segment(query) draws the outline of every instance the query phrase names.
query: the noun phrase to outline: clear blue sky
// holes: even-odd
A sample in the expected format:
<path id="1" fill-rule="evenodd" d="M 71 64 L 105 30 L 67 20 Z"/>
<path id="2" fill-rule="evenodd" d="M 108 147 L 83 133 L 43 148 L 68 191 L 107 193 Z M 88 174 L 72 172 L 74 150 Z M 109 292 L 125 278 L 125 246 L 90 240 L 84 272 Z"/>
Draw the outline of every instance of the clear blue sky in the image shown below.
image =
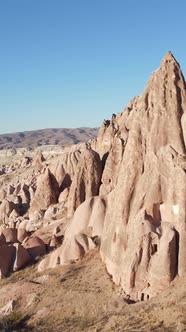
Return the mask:
<path id="1" fill-rule="evenodd" d="M 112 113 L 121 112 L 128 100 L 142 91 L 149 75 L 159 64 L 165 52 L 170 49 L 181 65 L 183 71 L 186 75 L 186 28 L 185 24 L 186 6 L 186 0 L 169 1 L 165 0 L 0 0 L 0 133 L 10 132 L 53 127 L 62 127 L 99 126 L 104 118 L 110 118 Z"/>

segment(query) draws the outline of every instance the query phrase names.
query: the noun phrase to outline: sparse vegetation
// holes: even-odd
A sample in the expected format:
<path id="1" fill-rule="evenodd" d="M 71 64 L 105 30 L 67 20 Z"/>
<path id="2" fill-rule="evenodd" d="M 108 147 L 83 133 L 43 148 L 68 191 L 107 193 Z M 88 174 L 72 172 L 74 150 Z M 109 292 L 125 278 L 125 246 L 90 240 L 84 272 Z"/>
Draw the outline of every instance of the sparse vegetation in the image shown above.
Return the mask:
<path id="1" fill-rule="evenodd" d="M 30 326 L 28 330 L 27 322 L 29 318 L 29 316 L 24 316 L 23 312 L 17 311 L 16 312 L 12 312 L 8 315 L 2 318 L 0 318 L 0 331 L 3 332 L 17 331 L 21 332 L 26 331 L 35 331 Z"/>
<path id="2" fill-rule="evenodd" d="M 41 273 L 37 273 L 37 265 L 29 266 L 24 270 L 16 272 L 7 278 L 0 281 L 0 306 L 3 307 L 8 301 L 10 297 L 16 301 L 15 311 L 0 319 L 0 331 L 12 331 L 57 332 L 78 332 L 82 331 L 91 332 L 108 332 L 112 331 L 117 332 L 165 332 L 186 331 L 186 323 L 185 319 L 186 309 L 184 304 L 186 299 L 186 293 L 184 289 L 184 279 L 178 278 L 172 286 L 158 297 L 152 299 L 147 302 L 139 302 L 132 305 L 128 305 L 119 294 L 119 288 L 113 284 L 111 279 L 105 270 L 105 267 L 99 256 L 98 250 L 94 250 L 87 254 L 82 261 L 74 262 L 62 267 L 61 266 Z M 176 330 L 178 326 L 181 330 Z"/>

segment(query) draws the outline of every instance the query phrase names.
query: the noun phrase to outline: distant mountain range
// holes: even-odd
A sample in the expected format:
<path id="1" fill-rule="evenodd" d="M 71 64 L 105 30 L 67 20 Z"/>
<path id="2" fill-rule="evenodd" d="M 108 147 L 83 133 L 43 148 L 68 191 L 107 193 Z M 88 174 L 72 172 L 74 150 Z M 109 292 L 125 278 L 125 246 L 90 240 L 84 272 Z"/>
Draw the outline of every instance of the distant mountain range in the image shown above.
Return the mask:
<path id="1" fill-rule="evenodd" d="M 36 130 L 5 134 L 0 135 L 0 150 L 4 149 L 15 148 L 29 147 L 34 148 L 38 146 L 45 145 L 60 145 L 67 146 L 72 144 L 76 144 L 81 142 L 85 142 L 97 136 L 98 128 L 80 127 L 82 128 L 74 128 L 70 129 L 66 128 L 56 128 Z"/>

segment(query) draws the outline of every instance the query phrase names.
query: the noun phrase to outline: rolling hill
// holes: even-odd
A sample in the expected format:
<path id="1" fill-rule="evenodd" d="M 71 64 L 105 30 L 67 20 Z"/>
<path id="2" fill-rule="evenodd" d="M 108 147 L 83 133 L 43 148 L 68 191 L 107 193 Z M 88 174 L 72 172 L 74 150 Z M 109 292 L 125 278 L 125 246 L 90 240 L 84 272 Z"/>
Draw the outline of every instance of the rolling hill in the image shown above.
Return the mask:
<path id="1" fill-rule="evenodd" d="M 0 150 L 12 148 L 15 149 L 19 148 L 28 147 L 34 148 L 38 146 L 47 145 L 60 145 L 65 146 L 82 142 L 85 142 L 97 136 L 98 128 L 80 127 L 82 128 L 70 128 L 72 129 L 64 128 L 56 128 L 36 130 L 4 134 L 0 135 Z"/>

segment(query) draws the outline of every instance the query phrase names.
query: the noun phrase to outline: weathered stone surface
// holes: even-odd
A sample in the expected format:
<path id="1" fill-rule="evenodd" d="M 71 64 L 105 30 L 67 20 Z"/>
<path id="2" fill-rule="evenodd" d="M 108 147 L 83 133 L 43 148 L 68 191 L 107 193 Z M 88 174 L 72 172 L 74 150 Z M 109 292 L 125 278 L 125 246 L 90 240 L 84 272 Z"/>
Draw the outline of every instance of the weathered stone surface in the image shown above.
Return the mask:
<path id="1" fill-rule="evenodd" d="M 46 254 L 46 246 L 44 242 L 38 237 L 34 237 L 30 238 L 25 242 L 22 244 L 25 249 L 27 249 L 28 252 L 31 258 L 34 259 L 43 255 Z"/>
<path id="2" fill-rule="evenodd" d="M 21 243 L 31 234 L 25 230 L 26 229 L 19 228 L 17 230 L 17 238 L 20 243 Z"/>
<path id="3" fill-rule="evenodd" d="M 178 232 L 179 248 L 178 265 L 178 270 L 179 276 L 183 276 L 185 274 L 186 270 L 185 253 L 186 255 L 186 228 L 184 224 L 178 228 Z"/>
<path id="4" fill-rule="evenodd" d="M 58 240 L 60 239 L 54 234 L 53 234 L 49 243 L 49 249 L 54 249 L 58 247 L 61 243 L 62 242 Z"/>
<path id="5" fill-rule="evenodd" d="M 48 207 L 52 204 L 58 203 L 57 202 L 59 194 L 59 187 L 55 178 L 47 168 L 45 172 L 45 173 L 41 175 L 38 179 L 37 184 L 37 188 L 34 196 L 30 204 L 30 214 L 31 216 L 33 212 L 41 210 L 47 210 Z"/>
<path id="6" fill-rule="evenodd" d="M 15 256 L 16 249 L 11 245 L 10 246 L 4 245 L 5 246 L 0 246 L 0 278 L 2 278 L 6 276 L 8 272 L 10 272 L 12 269 L 13 263 Z"/>
<path id="7" fill-rule="evenodd" d="M 6 193 L 7 194 L 5 189 L 3 188 L 1 188 L 0 191 L 0 199 L 1 203 L 6 197 Z"/>
<path id="8" fill-rule="evenodd" d="M 54 205 L 53 205 L 49 206 L 49 207 L 46 211 L 44 215 L 44 218 L 47 219 L 52 220 L 52 218 L 54 218 L 57 212 L 57 207 Z"/>
<path id="9" fill-rule="evenodd" d="M 111 121 L 105 121 L 99 132 L 98 139 L 93 141 L 92 146 L 101 155 L 104 170 L 101 181 L 100 194 L 105 194 L 108 198 L 95 197 L 88 199 L 85 194 L 85 183 L 81 184 L 88 172 L 86 158 L 82 158 L 78 164 L 78 174 L 74 176 L 68 200 L 70 216 L 76 210 L 71 222 L 66 230 L 63 245 L 46 258 L 39 266 L 41 270 L 47 267 L 53 267 L 71 260 L 80 258 L 90 249 L 88 241 L 93 234 L 101 237 L 101 244 L 100 253 L 115 283 L 121 285 L 125 291 L 135 299 L 143 300 L 153 296 L 172 281 L 178 272 L 181 276 L 186 270 L 185 253 L 186 191 L 185 152 L 184 113 L 186 109 L 186 91 L 185 82 L 179 66 L 169 51 L 163 59 L 159 69 L 153 72 L 143 93 L 129 102 L 124 112 L 117 115 L 113 115 Z M 92 196 L 97 194 L 91 192 Z"/>
<path id="10" fill-rule="evenodd" d="M 51 172 L 55 177 L 59 185 L 61 191 L 62 191 L 66 188 L 69 188 L 71 184 L 73 178 L 76 171 L 77 165 L 79 161 L 81 154 L 81 150 L 77 147 L 73 147 L 69 149 L 66 149 L 62 155 L 56 159 L 51 161 L 49 164 L 49 168 Z"/>
<path id="11" fill-rule="evenodd" d="M 93 150 L 85 147 L 81 154 L 81 158 L 77 166 L 76 172 L 71 185 L 68 200 L 68 216 L 72 216 L 78 206 L 91 196 L 95 196 L 98 194 L 100 183 L 102 172 L 102 167 L 100 159 L 99 154 Z"/>
<path id="12" fill-rule="evenodd" d="M 4 199 L 1 204 L 0 207 L 0 222 L 6 224 L 8 222 L 8 218 L 12 212 L 16 207 L 14 203 L 9 201 L 10 200 Z"/>
<path id="13" fill-rule="evenodd" d="M 103 173 L 101 180 L 102 184 L 99 191 L 100 195 L 108 194 L 109 193 L 114 189 L 116 185 L 122 159 L 123 155 L 124 147 L 124 140 L 117 136 L 112 139 L 112 143 L 109 152 L 104 154 L 103 159 L 103 163 L 105 163 L 105 165 Z M 105 157 L 106 163 L 104 160 Z"/>
<path id="14" fill-rule="evenodd" d="M 18 242 L 17 235 L 17 229 L 13 228 L 4 228 L 2 232 L 3 236 L 4 235 L 6 242 L 7 243 L 13 243 Z"/>
<path id="15" fill-rule="evenodd" d="M 182 130 L 181 119 L 186 108 L 186 93 L 185 82 L 179 66 L 169 51 L 163 59 L 159 69 L 153 72 L 142 95 L 131 101 L 127 107 L 128 115 L 120 125 L 127 128 L 128 135 L 114 193 L 112 202 L 109 206 L 105 223 L 109 226 L 104 228 L 101 247 L 101 255 L 107 266 L 109 272 L 117 283 L 121 285 L 137 298 L 141 297 L 141 293 L 148 287 L 148 294 L 155 294 L 154 282 L 160 278 L 164 275 L 164 286 L 170 282 L 176 273 L 176 260 L 180 261 L 183 244 L 180 240 L 180 249 L 178 254 L 178 245 L 176 245 L 176 234 L 172 227 L 177 228 L 177 224 L 185 224 L 186 188 L 186 174 L 181 161 L 185 159 L 184 135 Z M 150 252 L 150 241 L 148 233 L 142 235 L 139 229 L 139 222 L 143 224 L 143 219 L 149 223 L 152 235 L 160 241 L 161 245 L 157 245 L 157 253 L 149 262 Z M 142 286 L 138 285 L 138 274 L 143 260 L 139 251 L 146 252 L 145 281 Z M 155 219 L 154 212 L 159 203 L 160 205 L 160 215 L 172 224 L 167 224 L 168 229 L 162 233 L 162 219 L 157 220 L 157 212 Z M 155 275 L 146 272 L 150 263 L 151 271 L 155 270 L 156 261 L 154 257 L 158 257 L 162 260 L 165 270 L 160 266 Z M 163 206 L 176 207 L 176 213 L 163 213 Z M 144 217 L 138 217 L 142 207 L 144 212 Z M 182 274 L 185 267 L 182 259 Z M 146 239 L 144 245 L 142 244 L 144 235 Z M 174 269 L 170 264 L 170 256 Z M 156 291 L 160 288 L 157 283 Z M 130 262 L 134 262 L 131 269 Z M 178 263 L 178 274 L 180 267 Z"/>
<path id="16" fill-rule="evenodd" d="M 18 270 L 25 265 L 31 261 L 31 258 L 28 252 L 21 244 L 17 243 L 13 244 L 13 245 L 16 249 L 16 254 L 14 263 L 13 267 L 13 271 L 17 271 Z"/>
<path id="17" fill-rule="evenodd" d="M 57 266 L 58 264 L 62 264 L 81 258 L 89 250 L 95 248 L 95 245 L 91 237 L 97 236 L 101 237 L 102 231 L 103 233 L 104 222 L 107 206 L 107 199 L 104 197 L 98 197 L 92 197 L 88 199 L 78 207 L 74 215 L 70 224 L 67 228 L 65 234 L 64 240 L 62 246 L 46 257 L 39 265 L 39 271 L 43 270 L 46 268 L 51 268 Z M 91 236 L 86 236 L 88 227 L 91 229 Z"/>
<path id="18" fill-rule="evenodd" d="M 65 150 L 59 157 L 43 163 L 42 167 L 36 167 L 26 174 L 22 180 L 2 187 L 0 192 L 3 202 L 0 207 L 0 215 L 4 216 L 8 225 L 16 218 L 15 212 L 19 208 L 24 218 L 28 218 L 27 207 L 30 203 L 29 220 L 23 221 L 25 227 L 29 230 L 34 230 L 43 226 L 44 221 L 48 225 L 59 217 L 64 218 L 63 213 L 68 206 L 68 216 L 57 234 L 52 236 L 50 232 L 41 236 L 47 239 L 45 243 L 40 239 L 34 238 L 24 241 L 24 245 L 28 250 L 33 258 L 46 252 L 45 244 L 50 248 L 54 248 L 60 244 L 58 236 L 64 237 L 62 245 L 46 257 L 39 265 L 40 270 L 79 259 L 95 246 L 95 238 L 101 241 L 100 252 L 108 271 L 112 276 L 115 283 L 121 285 L 125 292 L 133 298 L 141 300 L 146 299 L 154 295 L 169 284 L 178 275 L 183 275 L 186 271 L 186 159 L 185 151 L 186 137 L 186 85 L 179 66 L 172 54 L 168 52 L 163 59 L 159 68 L 152 73 L 143 93 L 138 97 L 133 98 L 122 113 L 112 115 L 111 120 L 105 120 L 96 139 L 88 145 L 82 145 Z M 4 173 L 13 171 L 21 165 L 14 164 L 9 168 L 5 168 Z M 16 209 L 10 212 L 11 208 L 7 203 L 7 199 L 15 204 Z M 0 242 L 2 247 L 4 243 L 3 234 Z M 48 169 L 43 172 L 47 164 Z"/>
<path id="19" fill-rule="evenodd" d="M 39 165 L 45 161 L 45 159 L 42 153 L 40 153 L 42 152 L 38 153 L 32 162 L 32 166 L 36 166 Z"/>
<path id="20" fill-rule="evenodd" d="M 0 246 L 7 244 L 6 243 L 6 239 L 4 235 L 4 233 L 3 235 L 1 231 L 0 238 Z"/>
<path id="21" fill-rule="evenodd" d="M 60 194 L 58 199 L 59 203 L 66 203 L 68 200 L 69 193 L 70 189 L 69 188 L 65 188 Z"/>

